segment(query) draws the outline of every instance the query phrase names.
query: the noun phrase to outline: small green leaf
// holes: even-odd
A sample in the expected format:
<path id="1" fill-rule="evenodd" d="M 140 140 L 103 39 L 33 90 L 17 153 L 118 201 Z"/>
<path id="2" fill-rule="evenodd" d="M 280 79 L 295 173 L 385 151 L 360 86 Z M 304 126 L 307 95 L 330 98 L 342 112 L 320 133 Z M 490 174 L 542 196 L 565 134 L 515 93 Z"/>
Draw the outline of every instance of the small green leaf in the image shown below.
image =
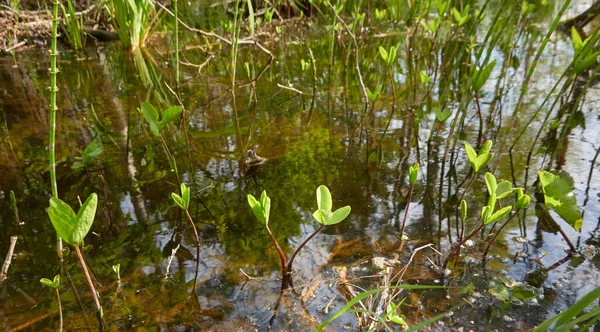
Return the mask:
<path id="1" fill-rule="evenodd" d="M 496 64 L 496 60 L 494 60 L 491 62 L 482 69 L 476 71 L 473 83 L 473 89 L 478 92 L 484 86 Z"/>
<path id="2" fill-rule="evenodd" d="M 571 38 L 575 54 L 578 54 L 581 50 L 583 46 L 583 41 L 579 33 L 575 27 L 574 25 L 571 29 Z"/>
<path id="3" fill-rule="evenodd" d="M 185 204 L 183 209 L 186 210 L 190 209 L 189 208 L 190 200 L 190 190 L 183 182 L 180 186 L 181 191 L 182 195 L 181 197 L 183 201 L 184 205 Z"/>
<path id="4" fill-rule="evenodd" d="M 175 193 L 171 193 L 171 196 L 173 200 L 182 210 L 186 210 L 185 203 L 181 196 Z"/>
<path id="5" fill-rule="evenodd" d="M 507 206 L 499 210 L 494 213 L 486 220 L 484 224 L 487 225 L 495 222 L 499 220 L 505 216 L 512 210 L 512 206 Z"/>
<path id="6" fill-rule="evenodd" d="M 506 180 L 502 180 L 497 186 L 496 193 L 498 199 L 501 199 L 507 196 L 513 191 L 511 182 Z"/>
<path id="7" fill-rule="evenodd" d="M 252 210 L 255 216 L 263 225 L 267 225 L 267 220 L 264 213 L 263 209 L 260 203 L 256 200 L 254 196 L 248 193 L 247 197 L 248 203 Z"/>
<path id="8" fill-rule="evenodd" d="M 467 202 L 463 199 L 461 202 L 460 208 L 460 212 L 461 220 L 464 221 L 466 220 L 467 212 L 468 208 L 467 206 Z"/>
<path id="9" fill-rule="evenodd" d="M 343 207 L 338 209 L 334 212 L 333 212 L 329 218 L 330 219 L 325 222 L 325 225 L 333 225 L 338 223 L 342 221 L 348 216 L 351 211 L 351 210 L 350 206 L 345 206 Z"/>
<path id="10" fill-rule="evenodd" d="M 485 180 L 487 189 L 489 194 L 494 194 L 496 193 L 497 185 L 497 181 L 495 177 L 492 173 L 488 172 L 486 172 L 485 175 Z"/>
<path id="11" fill-rule="evenodd" d="M 328 220 L 329 221 L 332 214 L 332 211 L 318 210 L 313 213 L 313 216 L 320 224 L 327 225 Z"/>
<path id="12" fill-rule="evenodd" d="M 332 198 L 329 189 L 324 185 L 322 185 L 317 188 L 316 192 L 318 209 L 321 210 L 327 211 L 331 211 L 332 207 Z"/>
<path id="13" fill-rule="evenodd" d="M 16 198 L 13 190 L 11 190 L 10 193 L 11 210 L 12 209 L 14 210 L 17 206 Z"/>
<path id="14" fill-rule="evenodd" d="M 171 122 L 175 119 L 180 115 L 182 111 L 182 107 L 180 106 L 173 106 L 163 111 L 162 116 L 162 118 L 158 124 L 159 124 L 159 129 L 162 130 L 167 124 Z"/>
<path id="15" fill-rule="evenodd" d="M 468 159 L 469 162 L 474 171 L 476 171 L 476 166 L 477 154 L 471 145 L 467 143 L 465 143 L 465 149 Z"/>
<path id="16" fill-rule="evenodd" d="M 409 181 L 410 185 L 414 185 L 416 182 L 420 166 L 419 163 L 415 163 L 414 165 L 410 167 L 409 172 Z"/>
<path id="17" fill-rule="evenodd" d="M 116 264 L 111 266 L 113 267 L 112 268 L 115 273 L 119 276 L 120 276 L 120 264 Z"/>
<path id="18" fill-rule="evenodd" d="M 142 104 L 141 108 L 145 119 L 148 123 L 150 125 L 150 129 L 152 133 L 156 136 L 160 136 L 160 129 L 158 121 L 158 112 L 151 104 L 146 102 Z"/>
<path id="19" fill-rule="evenodd" d="M 420 75 L 421 83 L 423 84 L 427 84 L 432 81 L 432 77 L 427 74 L 426 71 L 422 70 L 420 71 Z"/>
<path id="20" fill-rule="evenodd" d="M 516 208 L 520 209 L 524 209 L 528 207 L 530 203 L 530 196 L 528 195 L 524 195 L 520 197 L 519 196 L 516 206 Z"/>
<path id="21" fill-rule="evenodd" d="M 596 63 L 597 59 L 600 54 L 599 52 L 595 52 L 593 53 L 588 55 L 583 59 L 576 64 L 575 63 L 574 69 L 577 74 L 579 74 L 583 72 L 589 68 L 591 66 Z"/>
<path id="22" fill-rule="evenodd" d="M 480 155 L 476 158 L 475 165 L 475 172 L 477 172 L 486 166 L 493 157 L 495 155 L 492 153 L 486 153 L 482 155 Z"/>
<path id="23" fill-rule="evenodd" d="M 379 53 L 382 59 L 387 63 L 388 59 L 388 53 L 386 49 L 381 46 L 379 46 Z"/>
<path id="24" fill-rule="evenodd" d="M 489 140 L 487 141 L 486 141 L 480 150 L 479 149 L 478 155 L 482 155 L 486 153 L 489 153 L 493 144 L 494 143 L 490 140 Z"/>
<path id="25" fill-rule="evenodd" d="M 487 224 L 487 220 L 489 219 L 490 211 L 491 210 L 489 206 L 485 205 L 487 206 L 482 207 L 481 218 L 481 220 L 485 223 L 483 224 Z"/>
<path id="26" fill-rule="evenodd" d="M 577 204 L 577 200 L 570 185 L 565 180 L 558 176 L 546 171 L 538 171 L 539 178 L 542 186 L 546 205 L 552 209 L 577 231 L 581 229 L 583 220 Z"/>

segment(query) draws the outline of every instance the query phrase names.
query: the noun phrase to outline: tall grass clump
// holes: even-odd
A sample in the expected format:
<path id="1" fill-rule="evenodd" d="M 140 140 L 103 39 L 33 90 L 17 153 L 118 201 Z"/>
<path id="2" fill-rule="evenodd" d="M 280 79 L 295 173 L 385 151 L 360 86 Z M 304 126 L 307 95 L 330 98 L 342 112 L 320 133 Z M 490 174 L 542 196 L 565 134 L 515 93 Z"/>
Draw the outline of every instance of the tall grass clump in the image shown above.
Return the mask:
<path id="1" fill-rule="evenodd" d="M 83 30 L 83 17 L 78 18 L 76 15 L 75 8 L 72 0 L 67 0 L 67 8 L 61 3 L 61 7 L 64 19 L 63 18 L 62 28 L 66 35 L 67 39 L 73 48 L 77 51 L 83 49 L 83 45 L 85 44 L 85 34 Z"/>
<path id="2" fill-rule="evenodd" d="M 111 22 L 122 44 L 133 51 L 143 46 L 156 22 L 157 18 L 153 2 L 150 0 L 112 0 L 107 4 L 107 8 L 112 18 Z"/>

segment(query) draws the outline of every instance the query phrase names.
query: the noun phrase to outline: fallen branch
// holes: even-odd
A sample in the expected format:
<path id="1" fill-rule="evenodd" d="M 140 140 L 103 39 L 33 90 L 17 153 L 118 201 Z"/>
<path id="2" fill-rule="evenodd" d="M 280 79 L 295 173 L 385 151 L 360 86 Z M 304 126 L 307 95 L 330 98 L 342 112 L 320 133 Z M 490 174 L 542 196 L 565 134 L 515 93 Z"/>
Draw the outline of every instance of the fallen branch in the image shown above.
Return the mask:
<path id="1" fill-rule="evenodd" d="M 7 277 L 8 270 L 12 259 L 12 257 L 17 240 L 17 236 L 11 236 L 10 240 L 10 244 L 8 252 L 4 262 L 2 268 L 0 275 L 0 285 L 2 284 Z"/>

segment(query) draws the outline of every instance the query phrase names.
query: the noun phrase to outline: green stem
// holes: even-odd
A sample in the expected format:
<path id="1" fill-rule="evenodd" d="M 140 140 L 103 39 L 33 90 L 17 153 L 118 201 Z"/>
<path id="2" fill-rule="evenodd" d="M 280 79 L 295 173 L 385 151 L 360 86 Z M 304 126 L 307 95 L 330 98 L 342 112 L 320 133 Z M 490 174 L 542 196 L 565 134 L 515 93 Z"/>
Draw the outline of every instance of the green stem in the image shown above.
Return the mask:
<path id="1" fill-rule="evenodd" d="M 196 243 L 197 255 L 196 254 L 197 259 L 195 272 L 195 276 L 193 284 L 193 288 L 194 292 L 196 290 L 196 286 L 197 278 L 199 270 L 200 252 L 200 242 L 198 234 L 197 229 L 190 214 L 188 210 L 185 210 L 186 215 L 189 222 L 193 229 Z"/>
<path id="2" fill-rule="evenodd" d="M 55 152 L 56 126 L 57 97 L 57 93 L 58 89 L 57 84 L 57 74 L 59 71 L 57 67 L 57 37 L 59 0 L 53 0 L 51 43 L 50 58 L 50 99 L 49 122 L 49 152 L 50 178 L 52 194 L 53 198 L 58 198 L 57 182 L 56 177 Z M 62 240 L 57 234 L 57 253 L 60 261 L 62 261 Z"/>
<path id="3" fill-rule="evenodd" d="M 176 54 L 175 52 L 176 60 L 175 66 L 176 70 L 176 82 L 178 89 L 179 87 L 179 55 L 178 34 L 178 1 L 174 0 L 174 5 L 175 25 L 175 42 Z"/>
<path id="4" fill-rule="evenodd" d="M 316 235 L 323 229 L 325 225 L 321 223 L 321 226 L 316 230 L 304 241 L 297 248 L 294 252 L 290 259 L 286 268 L 286 274 L 291 274 L 293 266 L 293 262 L 295 258 L 301 249 Z"/>
<path id="5" fill-rule="evenodd" d="M 98 296 L 96 291 L 89 273 L 88 269 L 81 251 L 79 246 L 75 246 L 75 250 L 80 262 L 86 280 L 96 307 L 96 313 L 99 323 L 99 328 L 101 332 L 105 331 L 105 324 L 102 313 L 102 308 L 99 302 Z"/>
<path id="6" fill-rule="evenodd" d="M 61 332 L 62 332 L 63 328 L 63 321 L 62 308 L 59 291 L 57 287 L 55 290 L 58 303 L 59 321 L 59 327 L 58 331 Z"/>

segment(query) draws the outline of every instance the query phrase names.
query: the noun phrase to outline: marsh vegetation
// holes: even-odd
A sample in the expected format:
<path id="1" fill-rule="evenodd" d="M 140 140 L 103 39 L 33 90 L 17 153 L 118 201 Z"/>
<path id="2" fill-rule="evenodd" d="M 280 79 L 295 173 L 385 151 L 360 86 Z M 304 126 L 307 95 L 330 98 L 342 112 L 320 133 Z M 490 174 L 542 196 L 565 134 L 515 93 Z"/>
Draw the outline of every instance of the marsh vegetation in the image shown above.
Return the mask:
<path id="1" fill-rule="evenodd" d="M 55 0 L 47 6 L 15 1 L 1 8 L 0 22 L 10 22 L 11 31 L 1 31 L 3 52 L 0 64 L 0 253 L 8 252 L 0 276 L 0 325 L 7 330 L 137 330 L 141 329 L 254 330 L 382 330 L 457 329 L 502 330 L 593 329 L 600 316 L 600 218 L 598 50 L 600 34 L 596 20 L 600 5 L 583 1 L 420 0 L 196 1 L 108 0 L 102 3 Z"/>

